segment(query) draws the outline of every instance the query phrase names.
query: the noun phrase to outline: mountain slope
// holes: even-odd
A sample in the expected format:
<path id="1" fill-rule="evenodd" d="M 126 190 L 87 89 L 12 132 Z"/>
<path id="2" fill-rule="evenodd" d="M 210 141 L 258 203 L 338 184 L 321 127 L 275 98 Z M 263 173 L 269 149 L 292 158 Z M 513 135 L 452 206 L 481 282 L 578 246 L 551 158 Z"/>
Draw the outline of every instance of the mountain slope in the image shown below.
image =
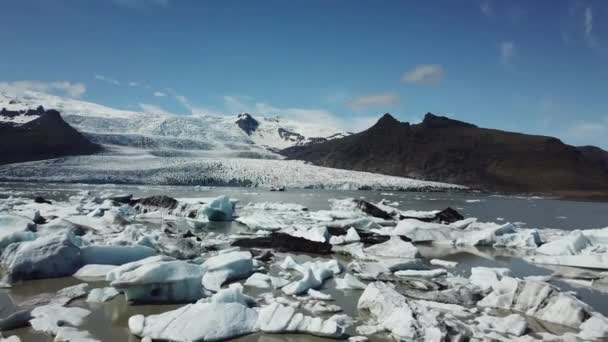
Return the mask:
<path id="1" fill-rule="evenodd" d="M 183 155 L 238 157 L 248 156 L 255 158 L 283 158 L 272 151 L 298 144 L 317 141 L 330 136 L 339 136 L 344 133 L 337 129 L 320 124 L 302 122 L 276 117 L 271 118 L 261 117 L 254 119 L 250 114 L 243 114 L 236 118 L 232 116 L 204 115 L 179 115 L 120 110 L 84 101 L 31 91 L 26 91 L 20 95 L 0 93 L 0 108 L 5 107 L 11 110 L 21 110 L 34 109 L 40 105 L 60 111 L 64 120 L 94 142 L 116 148 L 137 148 L 143 153 L 150 151 L 168 156 L 172 154 Z M 292 139 L 291 134 L 302 137 L 302 139 Z M 254 124 L 248 129 L 245 124 Z M 244 124 L 242 118 L 249 119 Z"/>
<path id="2" fill-rule="evenodd" d="M 575 147 L 564 144 L 556 138 L 515 133 L 483 128 L 477 126 L 428 113 L 421 124 L 401 123 L 387 113 L 370 129 L 348 137 L 315 145 L 290 147 L 280 152 L 290 159 L 299 159 L 323 166 L 380 173 L 390 175 L 461 184 L 492 191 L 539 192 L 581 191 L 585 192 L 608 191 L 608 171 L 598 159 L 593 159 Z"/>
<path id="3" fill-rule="evenodd" d="M 89 141 L 62 119 L 58 111 L 54 110 L 46 110 L 42 107 L 25 111 L 11 111 L 4 109 L 0 110 L 0 165 L 5 164 L 77 155 L 89 154 L 101 151 L 101 147 Z"/>

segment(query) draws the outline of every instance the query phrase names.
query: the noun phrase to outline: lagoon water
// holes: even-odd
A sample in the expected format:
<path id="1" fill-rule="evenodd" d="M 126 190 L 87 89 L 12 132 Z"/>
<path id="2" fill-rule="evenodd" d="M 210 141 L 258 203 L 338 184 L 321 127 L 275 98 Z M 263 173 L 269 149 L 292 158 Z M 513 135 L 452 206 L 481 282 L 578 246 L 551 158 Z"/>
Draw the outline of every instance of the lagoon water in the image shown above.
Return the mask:
<path id="1" fill-rule="evenodd" d="M 500 196 L 469 193 L 434 193 L 289 189 L 285 192 L 271 192 L 266 189 L 248 188 L 217 188 L 174 186 L 139 186 L 24 183 L 0 183 L 0 198 L 9 196 L 33 198 L 38 195 L 51 200 L 61 200 L 85 190 L 95 193 L 131 193 L 136 196 L 162 194 L 177 198 L 211 197 L 223 194 L 240 200 L 240 206 L 252 202 L 280 202 L 301 204 L 312 210 L 329 209 L 328 199 L 353 197 L 375 202 L 385 199 L 399 203 L 398 208 L 404 210 L 431 210 L 452 207 L 467 217 L 476 217 L 481 221 L 506 222 L 517 222 L 528 228 L 588 229 L 608 226 L 608 204 L 604 203 L 567 201 L 534 197 Z M 471 266 L 509 267 L 514 276 L 548 275 L 557 270 L 567 272 L 568 268 L 542 267 L 524 262 L 519 251 L 468 248 L 464 249 L 444 248 L 433 246 L 419 246 L 420 252 L 425 257 L 438 257 L 459 262 L 458 266 L 450 271 L 458 275 L 468 276 Z M 139 313 L 148 314 L 166 312 L 180 305 L 129 305 L 121 295 L 110 301 L 102 304 L 90 304 L 82 300 L 73 301 L 70 305 L 89 308 L 93 312 L 80 328 L 88 331 L 96 338 L 103 341 L 139 341 L 128 332 L 127 321 L 130 316 Z M 81 282 L 73 278 L 62 278 L 30 281 L 0 291 L 0 317 L 6 316 L 20 303 L 42 293 L 52 293 L 62 288 Z M 575 290 L 580 298 L 608 316 L 608 286 L 593 288 L 580 287 L 574 288 L 562 281 L 552 281 L 564 290 Z M 343 308 L 345 313 L 356 319 L 361 318 L 355 306 L 361 291 L 341 291 L 335 289 L 335 282 L 332 278 L 324 284 L 323 291 L 331 293 L 337 304 Z M 288 342 L 325 340 L 305 335 L 277 335 L 255 334 L 236 339 L 243 341 Z M 53 341 L 51 336 L 35 333 L 29 327 L 3 332 L 4 336 L 17 335 L 24 341 Z M 212 224 L 207 228 L 227 233 L 243 229 L 239 223 Z M 557 333 L 565 331 L 561 328 L 543 325 L 541 329 Z M 261 293 L 258 289 L 246 288 L 246 292 L 254 295 Z M 89 283 L 93 287 L 105 287 L 105 282 Z M 376 336 L 371 340 L 386 340 L 387 336 Z M 311 257 L 306 255 L 298 255 L 296 259 L 304 260 Z M 349 261 L 344 259 L 344 265 Z"/>

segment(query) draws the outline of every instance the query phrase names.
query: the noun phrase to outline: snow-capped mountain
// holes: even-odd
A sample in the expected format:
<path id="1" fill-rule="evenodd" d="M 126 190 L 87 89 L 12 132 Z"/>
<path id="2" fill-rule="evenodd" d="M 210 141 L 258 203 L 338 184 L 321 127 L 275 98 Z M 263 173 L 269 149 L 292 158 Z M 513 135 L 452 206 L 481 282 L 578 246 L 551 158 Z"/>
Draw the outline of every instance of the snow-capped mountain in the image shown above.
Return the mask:
<path id="1" fill-rule="evenodd" d="M 101 151 L 101 147 L 92 143 L 64 121 L 57 110 L 45 110 L 41 105 L 35 109 L 20 110 L 9 110 L 5 108 L 0 109 L 0 165 L 27 161 L 96 153 Z M 16 109 L 16 102 L 12 100 L 11 109 Z"/>
<path id="2" fill-rule="evenodd" d="M 29 181 L 197 185 L 227 185 L 273 187 L 278 186 L 316 188 L 409 190 L 418 189 L 461 189 L 454 185 L 360 172 L 324 168 L 297 161 L 287 161 L 273 150 L 329 140 L 349 134 L 327 126 L 323 123 L 305 123 L 274 117 L 254 117 L 246 113 L 235 117 L 224 116 L 155 114 L 115 109 L 97 104 L 35 92 L 29 92 L 15 96 L 0 92 L 0 107 L 18 113 L 2 120 L 18 126 L 30 118 L 20 113 L 41 105 L 53 112 L 70 129 L 75 128 L 91 141 L 103 145 L 103 152 L 84 156 L 73 156 L 0 166 L 0 181 Z M 48 156 L 28 160 L 48 159 Z"/>
<path id="3" fill-rule="evenodd" d="M 279 118 L 254 117 L 249 114 L 242 114 L 237 117 L 212 115 L 180 115 L 149 113 L 116 109 L 84 101 L 31 91 L 15 96 L 0 92 L 0 108 L 11 110 L 23 110 L 36 108 L 41 105 L 48 109 L 55 109 L 59 111 L 66 122 L 87 136 L 91 141 L 116 148 L 151 150 L 165 155 L 187 151 L 192 154 L 231 157 L 282 158 L 271 151 L 293 146 L 322 141 L 348 135 L 338 129 L 314 123 L 305 123 Z M 23 117 L 13 119 L 18 122 L 28 119 Z"/>
<path id="4" fill-rule="evenodd" d="M 353 133 L 340 131 L 334 127 L 322 125 L 315 123 L 306 123 L 294 121 L 277 117 L 262 117 L 258 120 L 248 113 L 243 113 L 238 115 L 236 122 L 239 127 L 257 144 L 268 148 L 272 150 L 317 143 L 344 137 Z"/>

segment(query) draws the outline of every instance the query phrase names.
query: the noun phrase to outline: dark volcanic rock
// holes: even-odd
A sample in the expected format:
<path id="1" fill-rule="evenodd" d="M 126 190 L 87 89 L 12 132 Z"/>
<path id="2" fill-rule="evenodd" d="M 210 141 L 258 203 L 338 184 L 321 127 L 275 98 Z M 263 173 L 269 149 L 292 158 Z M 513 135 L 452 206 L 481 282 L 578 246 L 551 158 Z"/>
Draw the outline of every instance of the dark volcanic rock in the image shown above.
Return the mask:
<path id="1" fill-rule="evenodd" d="M 236 122 L 240 129 L 241 128 L 247 135 L 251 135 L 258 127 L 260 123 L 255 119 L 248 113 L 242 113 L 244 114 L 239 114 Z"/>
<path id="2" fill-rule="evenodd" d="M 323 166 L 459 184 L 491 191 L 558 193 L 572 191 L 586 192 L 599 191 L 608 192 L 608 169 L 604 153 L 590 148 L 579 148 L 562 143 L 558 138 L 522 134 L 482 128 L 463 122 L 428 113 L 422 123 L 412 125 L 400 122 L 387 113 L 373 126 L 360 133 L 318 144 L 290 147 L 280 152 L 290 159 L 299 159 Z"/>
<path id="3" fill-rule="evenodd" d="M 463 217 L 459 212 L 455 210 L 450 207 L 448 207 L 440 212 L 435 216 L 435 220 L 439 223 L 443 223 L 447 224 L 462 220 L 464 219 L 464 215 Z"/>
<path id="4" fill-rule="evenodd" d="M 331 254 L 332 245 L 327 243 L 316 242 L 302 238 L 296 237 L 283 233 L 272 233 L 271 235 L 267 236 L 249 239 L 244 239 L 238 240 L 232 243 L 232 246 L 251 248 L 259 248 L 272 249 L 281 252 L 293 252 L 317 254 Z"/>
<path id="5" fill-rule="evenodd" d="M 36 196 L 34 199 L 34 202 L 37 203 L 41 203 L 52 204 L 52 202 L 48 200 L 47 200 L 40 196 Z"/>
<path id="6" fill-rule="evenodd" d="M 122 195 L 115 195 L 108 197 L 108 199 L 114 202 L 120 203 L 123 204 L 128 204 L 132 200 L 133 196 L 132 194 L 124 194 Z"/>
<path id="7" fill-rule="evenodd" d="M 298 142 L 302 142 L 305 138 L 304 136 L 298 133 L 284 129 L 285 128 L 278 128 L 278 132 L 280 137 L 285 140 L 287 141 Z"/>
<path id="8" fill-rule="evenodd" d="M 400 215 L 399 220 L 408 219 L 414 219 L 425 222 L 434 222 L 448 224 L 465 219 L 459 212 L 452 208 L 449 207 L 441 211 L 431 218 L 409 217 Z"/>
<path id="9" fill-rule="evenodd" d="M 147 197 L 143 198 L 133 199 L 129 202 L 129 206 L 130 205 L 141 211 L 145 207 L 155 207 L 172 210 L 176 208 L 178 204 L 178 201 L 171 197 L 163 195 L 153 195 L 155 196 Z"/>
<path id="10" fill-rule="evenodd" d="M 382 243 L 388 241 L 391 237 L 386 235 L 381 235 L 362 230 L 356 230 L 360 238 L 360 242 L 366 245 L 372 245 Z M 339 236 L 347 234 L 347 228 L 335 227 L 326 227 L 329 233 L 334 236 Z M 399 236 L 402 240 L 408 242 L 412 240 L 405 236 Z"/>
<path id="11" fill-rule="evenodd" d="M 65 156 L 90 154 L 100 152 L 102 148 L 88 140 L 63 120 L 59 112 L 55 110 L 46 110 L 39 106 L 36 110 L 23 111 L 9 111 L 3 108 L 0 112 L 0 116 L 13 117 L 19 115 L 31 116 L 36 118 L 24 124 L 14 124 L 0 123 L 0 165 L 14 163 L 55 158 Z"/>
<path id="12" fill-rule="evenodd" d="M 363 200 L 359 199 L 355 199 L 355 203 L 356 203 L 358 208 L 362 210 L 365 213 L 371 216 L 387 220 L 393 219 L 393 217 L 386 212 L 379 208 L 373 204 Z"/>
<path id="13" fill-rule="evenodd" d="M 4 318 L 0 319 L 0 331 L 12 330 L 15 329 L 29 326 L 30 324 L 29 322 L 32 318 L 31 314 L 31 310 L 26 309 L 24 310 L 20 310 L 13 313 Z"/>

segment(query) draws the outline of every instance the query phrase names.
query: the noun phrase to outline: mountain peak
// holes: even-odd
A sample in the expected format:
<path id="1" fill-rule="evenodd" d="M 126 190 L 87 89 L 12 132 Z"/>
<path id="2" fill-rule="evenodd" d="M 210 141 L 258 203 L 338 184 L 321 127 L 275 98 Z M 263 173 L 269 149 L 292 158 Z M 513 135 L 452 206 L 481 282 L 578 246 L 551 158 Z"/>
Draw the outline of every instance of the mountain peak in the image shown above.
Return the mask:
<path id="1" fill-rule="evenodd" d="M 445 116 L 441 116 L 428 112 L 425 116 L 421 124 L 427 127 L 477 127 L 477 126 L 465 122 L 452 119 Z"/>
<path id="2" fill-rule="evenodd" d="M 247 135 L 251 135 L 258 127 L 259 126 L 259 122 L 248 113 L 240 113 L 242 114 L 238 114 L 238 118 L 236 122 L 236 123 Z"/>
<path id="3" fill-rule="evenodd" d="M 383 130 L 388 128 L 397 127 L 403 125 L 410 125 L 407 123 L 403 123 L 398 120 L 389 113 L 385 113 L 376 123 L 376 124 L 371 127 L 370 130 Z"/>

